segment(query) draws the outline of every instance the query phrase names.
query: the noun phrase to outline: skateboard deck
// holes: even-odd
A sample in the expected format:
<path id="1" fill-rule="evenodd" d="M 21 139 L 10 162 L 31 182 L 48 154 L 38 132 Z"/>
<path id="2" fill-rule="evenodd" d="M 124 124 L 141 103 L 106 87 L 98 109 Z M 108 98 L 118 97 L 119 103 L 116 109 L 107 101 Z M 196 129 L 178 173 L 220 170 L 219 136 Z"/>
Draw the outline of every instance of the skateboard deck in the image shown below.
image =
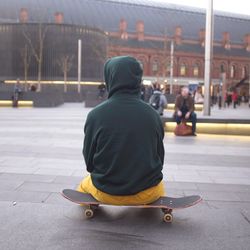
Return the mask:
<path id="1" fill-rule="evenodd" d="M 139 208 L 156 208 L 161 209 L 164 214 L 163 218 L 165 222 L 172 222 L 173 217 L 172 212 L 175 209 L 181 209 L 193 206 L 201 201 L 203 199 L 199 196 L 197 195 L 194 195 L 190 196 L 186 196 L 178 198 L 170 197 L 161 197 L 157 200 L 154 202 L 149 204 L 131 205 L 111 205 L 114 206 L 123 206 Z M 92 218 L 94 214 L 94 210 L 100 205 L 103 205 L 108 206 L 112 204 L 108 204 L 102 203 L 98 201 L 90 194 L 78 192 L 78 191 L 70 189 L 64 189 L 62 192 L 62 196 L 69 200 L 73 202 L 81 205 L 86 206 L 85 215 L 88 218 Z"/>

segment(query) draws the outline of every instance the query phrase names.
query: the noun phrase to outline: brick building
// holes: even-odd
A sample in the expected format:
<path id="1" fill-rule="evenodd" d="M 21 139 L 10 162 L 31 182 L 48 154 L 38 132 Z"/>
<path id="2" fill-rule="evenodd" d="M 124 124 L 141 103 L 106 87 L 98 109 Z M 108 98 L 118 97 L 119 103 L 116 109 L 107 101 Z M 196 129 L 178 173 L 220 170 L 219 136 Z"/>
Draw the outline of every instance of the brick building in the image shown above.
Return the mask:
<path id="1" fill-rule="evenodd" d="M 171 66 L 173 66 L 173 81 L 174 85 L 198 82 L 203 82 L 204 72 L 205 14 L 206 10 L 163 3 L 157 3 L 145 0 L 119 0 L 115 1 L 109 0 L 76 0 L 66 1 L 56 0 L 52 1 L 24 0 L 0 0 L 0 22 L 15 22 L 19 19 L 18 15 L 28 18 L 20 10 L 25 7 L 28 11 L 29 22 L 37 22 L 39 18 L 48 23 L 55 12 L 63 13 L 64 23 L 74 25 L 86 25 L 99 28 L 107 34 L 109 39 L 108 50 L 108 57 L 120 55 L 131 55 L 137 58 L 142 63 L 144 70 L 144 79 L 169 83 L 170 79 Z M 213 84 L 218 84 L 224 79 L 228 86 L 240 86 L 242 92 L 248 93 L 248 77 L 250 70 L 250 16 L 221 12 L 215 12 L 214 21 L 214 39 L 212 73 Z M 171 42 L 173 46 L 173 59 L 171 65 Z"/>

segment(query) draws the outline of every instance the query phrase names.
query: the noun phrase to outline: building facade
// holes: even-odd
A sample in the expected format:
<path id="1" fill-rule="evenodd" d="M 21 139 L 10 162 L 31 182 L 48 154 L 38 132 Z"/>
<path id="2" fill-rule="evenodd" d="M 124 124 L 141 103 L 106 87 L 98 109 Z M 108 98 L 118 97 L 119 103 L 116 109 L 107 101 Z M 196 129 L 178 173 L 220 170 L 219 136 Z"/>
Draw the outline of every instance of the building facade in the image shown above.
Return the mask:
<path id="1" fill-rule="evenodd" d="M 145 0 L 141 1 L 133 0 L 78 0 L 64 1 L 56 0 L 52 1 L 46 0 L 40 2 L 36 0 L 12 0 L 8 1 L 0 0 L 0 20 L 2 24 L 8 22 L 16 23 L 21 22 L 32 23 L 41 20 L 46 23 L 57 22 L 67 25 L 76 26 L 88 26 L 103 31 L 108 38 L 107 51 L 107 58 L 120 55 L 132 55 L 140 61 L 144 70 L 144 79 L 178 86 L 182 84 L 197 83 L 203 83 L 204 73 L 205 17 L 205 10 L 163 3 L 156 3 Z M 214 30 L 212 76 L 214 85 L 224 82 L 228 88 L 233 87 L 240 87 L 241 91 L 248 95 L 250 66 L 250 16 L 231 14 L 233 13 L 215 12 L 214 21 Z M 9 11 L 3 11 L 7 5 Z M 74 78 L 75 73 L 71 72 Z M 54 17 L 55 21 L 50 18 Z"/>
<path id="2" fill-rule="evenodd" d="M 26 80 L 57 81 L 63 79 L 67 81 L 76 80 L 78 75 L 78 40 L 82 41 L 81 55 L 82 63 L 81 72 L 82 80 L 87 81 L 103 81 L 103 65 L 107 57 L 107 53 L 108 37 L 104 32 L 96 28 L 86 26 L 67 24 L 63 23 L 63 14 L 58 12 L 54 14 L 55 21 L 50 23 L 40 22 L 29 22 L 27 9 L 21 8 L 19 20 L 17 23 L 0 23 L 0 80 L 8 80 L 20 78 Z"/>

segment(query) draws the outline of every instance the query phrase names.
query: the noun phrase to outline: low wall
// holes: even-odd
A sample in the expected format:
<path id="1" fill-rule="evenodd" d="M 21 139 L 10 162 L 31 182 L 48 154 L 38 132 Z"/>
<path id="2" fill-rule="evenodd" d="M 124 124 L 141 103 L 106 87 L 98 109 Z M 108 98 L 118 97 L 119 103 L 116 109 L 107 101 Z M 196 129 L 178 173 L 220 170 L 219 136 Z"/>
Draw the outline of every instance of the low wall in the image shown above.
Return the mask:
<path id="1" fill-rule="evenodd" d="M 59 92 L 23 92 L 22 94 L 21 92 L 19 99 L 22 100 L 33 101 L 33 106 L 36 107 L 55 107 L 63 104 L 64 102 L 63 94 Z M 13 92 L 0 92 L 0 100 L 12 100 L 12 98 Z"/>
<path id="2" fill-rule="evenodd" d="M 94 107 L 98 105 L 107 99 L 107 93 L 104 94 L 102 98 L 101 96 L 100 98 L 99 91 L 89 91 L 86 93 L 85 106 L 86 107 Z"/>
<path id="3" fill-rule="evenodd" d="M 250 136 L 250 119 L 228 119 L 208 118 L 197 118 L 197 123 L 196 125 L 197 129 L 197 133 L 206 134 L 232 135 L 249 136 Z M 161 118 L 165 129 L 165 132 L 173 132 L 176 126 L 176 123 L 173 117 L 163 117 Z"/>

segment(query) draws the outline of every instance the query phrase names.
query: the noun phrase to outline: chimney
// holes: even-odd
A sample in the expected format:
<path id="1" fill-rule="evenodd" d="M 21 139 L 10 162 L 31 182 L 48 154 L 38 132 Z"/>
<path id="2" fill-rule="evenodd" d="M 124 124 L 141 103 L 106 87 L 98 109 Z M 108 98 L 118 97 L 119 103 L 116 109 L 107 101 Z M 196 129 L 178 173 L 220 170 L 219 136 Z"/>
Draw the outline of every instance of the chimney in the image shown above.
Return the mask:
<path id="1" fill-rule="evenodd" d="M 27 23 L 29 18 L 28 17 L 28 10 L 25 8 L 21 8 L 19 14 L 19 22 L 22 23 Z"/>
<path id="2" fill-rule="evenodd" d="M 136 29 L 137 37 L 138 41 L 144 41 L 144 22 L 140 20 L 138 21 L 137 21 L 136 25 Z"/>
<path id="3" fill-rule="evenodd" d="M 119 25 L 119 30 L 121 39 L 126 40 L 128 39 L 127 26 L 127 21 L 125 19 L 121 19 Z"/>
<path id="4" fill-rule="evenodd" d="M 206 32 L 205 29 L 200 29 L 199 34 L 199 41 L 201 46 L 204 47 L 205 45 L 205 36 Z"/>
<path id="5" fill-rule="evenodd" d="M 225 49 L 230 49 L 231 45 L 230 47 L 230 36 L 229 32 L 223 32 L 222 45 Z"/>
<path id="6" fill-rule="evenodd" d="M 246 34 L 244 37 L 244 44 L 247 51 L 250 52 L 250 34 Z"/>
<path id="7" fill-rule="evenodd" d="M 62 12 L 56 12 L 54 15 L 55 23 L 58 24 L 62 24 L 64 21 L 64 16 Z"/>
<path id="8" fill-rule="evenodd" d="M 175 28 L 175 33 L 174 38 L 177 45 L 180 45 L 182 42 L 182 28 L 179 26 Z"/>

